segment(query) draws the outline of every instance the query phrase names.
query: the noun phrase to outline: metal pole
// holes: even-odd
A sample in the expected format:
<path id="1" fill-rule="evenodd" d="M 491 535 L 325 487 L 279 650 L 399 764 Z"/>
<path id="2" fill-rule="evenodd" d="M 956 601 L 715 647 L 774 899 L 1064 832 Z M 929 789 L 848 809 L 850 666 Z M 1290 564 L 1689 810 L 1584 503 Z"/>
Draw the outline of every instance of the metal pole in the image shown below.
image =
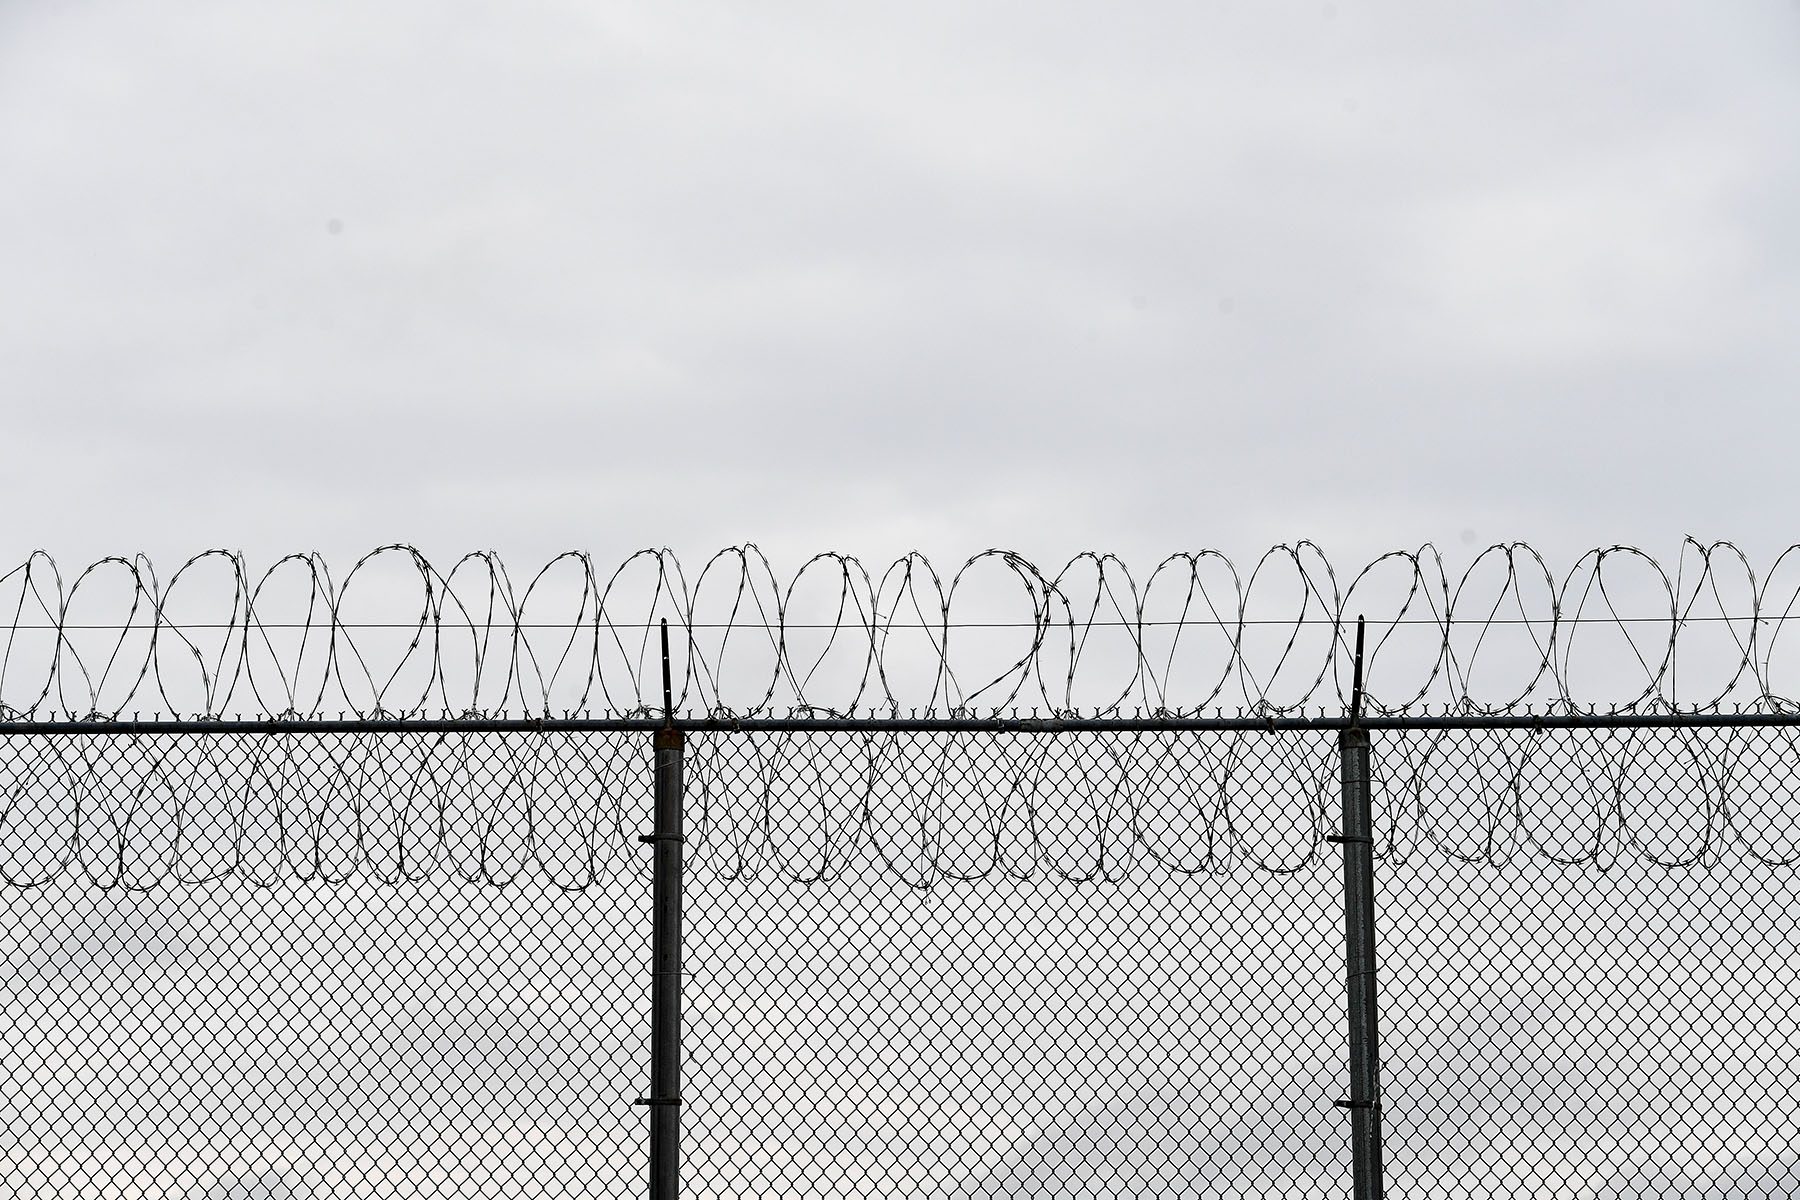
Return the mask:
<path id="1" fill-rule="evenodd" d="M 1343 832 L 1330 839 L 1341 844 L 1343 853 L 1347 1014 L 1350 1097 L 1336 1104 L 1350 1110 L 1352 1124 L 1353 1194 L 1356 1200 L 1380 1200 L 1384 1197 L 1379 1030 L 1378 1022 L 1369 733 L 1360 726 L 1362 693 L 1363 621 L 1358 619 L 1350 725 L 1339 733 Z"/>
<path id="2" fill-rule="evenodd" d="M 648 1178 L 650 1200 L 678 1200 L 680 1171 L 680 1116 L 683 910 L 683 732 L 675 726 L 672 706 L 667 621 L 661 623 L 665 724 L 654 734 L 655 780 L 653 832 L 638 839 L 653 846 L 652 921 L 651 1062 L 649 1095 L 637 1102 L 651 1107 Z"/>

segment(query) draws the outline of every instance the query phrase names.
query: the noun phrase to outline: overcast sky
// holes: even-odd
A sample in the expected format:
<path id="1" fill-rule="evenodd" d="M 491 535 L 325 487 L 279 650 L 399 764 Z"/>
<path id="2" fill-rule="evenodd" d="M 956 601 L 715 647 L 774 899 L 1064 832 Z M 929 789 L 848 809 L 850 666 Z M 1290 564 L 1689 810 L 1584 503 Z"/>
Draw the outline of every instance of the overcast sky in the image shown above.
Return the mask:
<path id="1" fill-rule="evenodd" d="M 1788 509 L 1800 302 L 1800 8 L 1788 3 L 1419 5 L 1194 3 L 625 4 L 579 3 L 10 3 L 0 10 L 0 391 L 7 399 L 5 560 L 42 546 L 70 560 L 143 549 L 168 559 L 211 546 L 345 555 L 398 539 L 438 557 L 491 546 L 522 565 L 575 546 L 609 559 L 650 544 L 694 555 L 754 540 L 788 563 L 825 548 L 879 557 L 916 546 L 950 559 L 996 544 L 1052 560 L 1095 547 L 1143 560 L 1209 545 L 1249 555 L 1276 541 L 1311 537 L 1345 560 L 1393 547 L 1535 539 L 1567 564 L 1578 548 L 1632 540 L 1672 558 L 1683 534 L 1741 539 L 1762 562 L 1796 536 Z"/>

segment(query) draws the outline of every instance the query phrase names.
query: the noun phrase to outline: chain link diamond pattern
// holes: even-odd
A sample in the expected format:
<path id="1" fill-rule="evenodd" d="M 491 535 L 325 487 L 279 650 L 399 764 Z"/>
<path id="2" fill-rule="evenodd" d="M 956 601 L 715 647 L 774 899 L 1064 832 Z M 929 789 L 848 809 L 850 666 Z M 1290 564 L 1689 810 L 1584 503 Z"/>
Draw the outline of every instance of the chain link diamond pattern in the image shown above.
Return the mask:
<path id="1" fill-rule="evenodd" d="M 1098 732 L 707 732 L 689 736 L 684 1187 L 691 1197 L 1315 1197 L 1347 1194 L 1342 889 L 1336 740 L 1328 730 Z M 0 742 L 1 934 L 0 1195 L 317 1200 L 329 1197 L 601 1197 L 643 1194 L 649 993 L 650 738 L 639 732 L 391 733 L 9 735 Z M 1381 729 L 1373 735 L 1388 1195 L 1393 1197 L 1770 1198 L 1800 1193 L 1796 1091 L 1800 729 L 1720 726 L 1701 729 Z"/>

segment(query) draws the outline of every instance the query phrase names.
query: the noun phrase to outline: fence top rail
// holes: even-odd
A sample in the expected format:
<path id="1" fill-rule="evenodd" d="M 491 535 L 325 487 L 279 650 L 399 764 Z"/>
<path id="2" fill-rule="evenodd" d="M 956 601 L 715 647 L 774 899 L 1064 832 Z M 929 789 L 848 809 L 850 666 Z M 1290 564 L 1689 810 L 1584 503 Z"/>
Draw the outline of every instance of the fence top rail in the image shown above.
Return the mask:
<path id="1" fill-rule="evenodd" d="M 873 717 L 676 717 L 673 724 L 686 732 L 720 734 L 791 733 L 877 734 L 976 733 L 1009 734 L 1235 732 L 1333 732 L 1355 727 L 1371 731 L 1493 730 L 1532 731 L 1702 729 L 1800 726 L 1800 712 L 1765 713 L 1477 714 L 1445 716 L 1366 716 L 1354 723 L 1348 716 L 1208 717 Z M 650 733 L 666 725 L 662 717 L 489 718 L 485 717 L 358 717 L 352 718 L 167 719 L 131 720 L 89 719 L 0 721 L 0 737 L 61 736 L 411 734 Z"/>

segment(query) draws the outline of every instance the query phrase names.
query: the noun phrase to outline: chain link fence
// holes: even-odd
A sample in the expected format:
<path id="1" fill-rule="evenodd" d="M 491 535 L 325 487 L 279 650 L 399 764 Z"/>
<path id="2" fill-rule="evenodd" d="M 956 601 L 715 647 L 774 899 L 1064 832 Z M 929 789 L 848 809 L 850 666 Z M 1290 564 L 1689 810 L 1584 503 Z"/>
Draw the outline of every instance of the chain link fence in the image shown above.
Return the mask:
<path id="1" fill-rule="evenodd" d="M 982 729 L 697 725 L 687 738 L 683 1189 L 692 1197 L 1311 1197 L 1349 1194 L 1343 883 L 1336 729 L 1292 722 Z M 636 726 L 419 728 L 370 722 L 327 727 L 11 726 L 0 740 L 4 1094 L 0 1096 L 0 1187 L 7 1195 L 290 1200 L 348 1197 L 603 1197 L 644 1192 L 650 1016 L 651 737 Z M 1371 721 L 1387 1193 L 1395 1197 L 1755 1197 L 1800 1195 L 1795 1114 L 1800 727 L 1770 720 L 1637 726 Z"/>

